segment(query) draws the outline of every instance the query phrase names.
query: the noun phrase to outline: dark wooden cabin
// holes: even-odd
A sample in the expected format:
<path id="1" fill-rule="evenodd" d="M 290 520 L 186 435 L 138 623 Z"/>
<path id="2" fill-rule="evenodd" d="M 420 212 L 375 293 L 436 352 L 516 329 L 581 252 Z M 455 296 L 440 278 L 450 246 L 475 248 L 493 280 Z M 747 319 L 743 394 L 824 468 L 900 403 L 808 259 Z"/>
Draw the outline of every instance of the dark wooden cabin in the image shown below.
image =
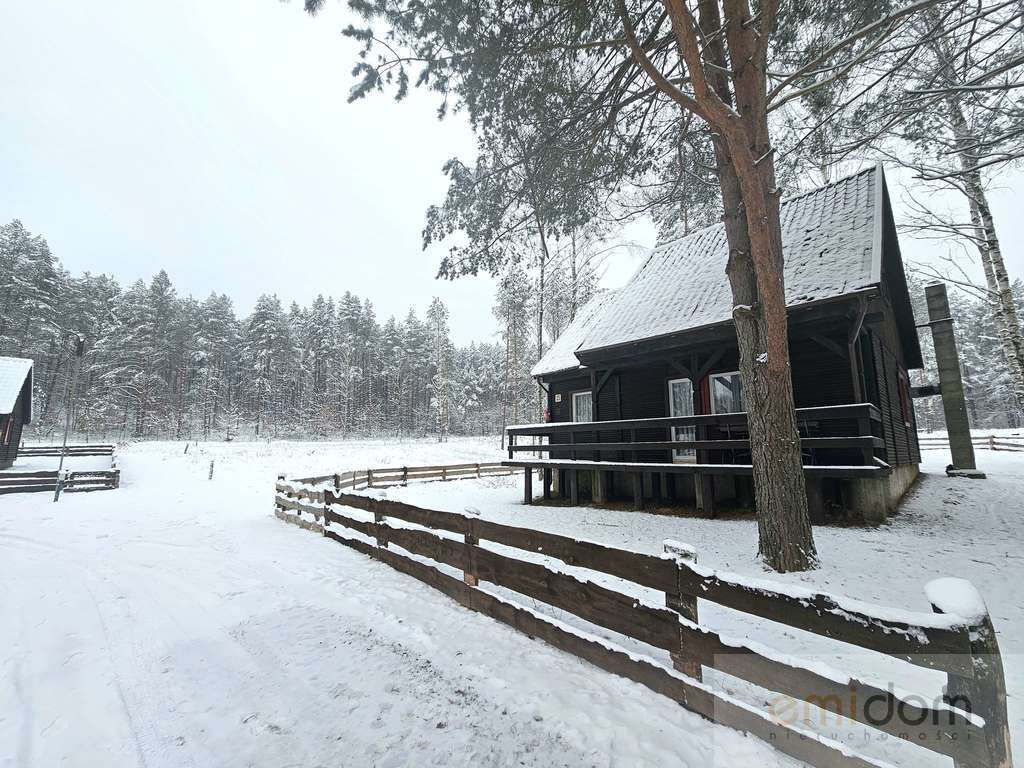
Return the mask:
<path id="1" fill-rule="evenodd" d="M 710 515 L 717 504 L 752 505 L 750 456 L 729 285 L 725 273 L 728 248 L 721 223 L 659 244 L 626 286 L 591 301 L 532 370 L 546 391 L 549 423 L 509 428 L 509 465 L 544 469 L 544 492 L 603 501 L 619 497 L 695 506 Z M 818 523 L 835 513 L 851 512 L 878 520 L 890 512 L 916 476 L 920 456 L 907 372 L 923 365 L 884 173 L 880 165 L 781 203 L 793 386 L 812 513 Z M 548 438 L 545 446 L 530 445 L 538 436 Z"/>
<path id="2" fill-rule="evenodd" d="M 32 381 L 33 361 L 26 358 L 0 357 L 0 469 L 10 468 L 17 457 L 23 426 L 32 421 Z"/>

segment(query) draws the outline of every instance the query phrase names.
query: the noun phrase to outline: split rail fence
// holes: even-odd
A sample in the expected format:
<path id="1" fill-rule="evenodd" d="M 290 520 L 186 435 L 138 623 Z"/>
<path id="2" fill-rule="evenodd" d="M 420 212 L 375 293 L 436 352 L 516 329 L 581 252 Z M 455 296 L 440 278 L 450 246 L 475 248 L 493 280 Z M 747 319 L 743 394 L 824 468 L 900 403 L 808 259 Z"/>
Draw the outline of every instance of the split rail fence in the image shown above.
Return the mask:
<path id="1" fill-rule="evenodd" d="M 972 434 L 972 443 L 975 449 L 987 449 L 995 451 L 1024 451 L 1024 436 L 1016 435 L 1007 436 L 991 435 L 980 435 Z M 918 435 L 919 445 L 922 450 L 950 448 L 948 437 Z"/>
<path id="2" fill-rule="evenodd" d="M 333 483 L 335 489 L 358 489 L 370 487 L 384 487 L 406 483 L 411 481 L 438 480 L 442 481 L 489 476 L 514 474 L 518 470 L 504 466 L 499 462 L 424 466 L 411 466 L 380 468 L 372 468 L 304 478 L 296 478 L 293 482 L 311 485 Z"/>
<path id="3" fill-rule="evenodd" d="M 892 620 L 893 611 L 868 612 L 862 604 L 823 594 L 805 594 L 747 583 L 739 578 L 697 566 L 691 549 L 667 543 L 665 555 L 642 554 L 564 536 L 327 488 L 314 489 L 278 479 L 274 513 L 283 520 L 339 542 L 434 587 L 460 603 L 608 671 L 640 683 L 708 719 L 755 735 L 787 754 L 820 768 L 864 768 L 888 765 L 800 727 L 798 723 L 730 697 L 702 682 L 702 668 L 716 669 L 776 693 L 783 700 L 832 709 L 851 720 L 953 759 L 955 766 L 992 768 L 1011 766 L 1002 662 L 988 613 L 968 619 L 948 614 L 900 614 L 906 621 Z M 698 623 L 697 598 L 948 674 L 945 700 L 928 705 L 924 696 L 897 698 L 891 687 L 806 667 L 785 655 L 721 636 Z M 670 653 L 674 669 L 481 589 L 481 581 L 570 613 L 581 619 Z M 665 594 L 663 607 L 528 560 L 480 546 L 483 541 L 556 559 L 570 566 L 604 573 Z M 337 475 L 342 484 L 377 483 L 375 471 Z M 872 709 L 899 711 L 900 718 L 882 719 Z"/>
<path id="4" fill-rule="evenodd" d="M 89 445 L 49 446 L 21 446 L 18 452 L 19 458 L 30 457 L 78 457 L 111 456 L 111 466 L 110 470 L 96 470 L 62 471 L 65 477 L 62 486 L 62 492 L 84 492 L 117 489 L 120 484 L 120 471 L 117 467 L 115 446 L 111 444 L 93 444 Z M 52 492 L 56 490 L 60 474 L 56 470 L 26 471 L 5 471 L 0 471 L 0 495 L 17 493 Z"/>

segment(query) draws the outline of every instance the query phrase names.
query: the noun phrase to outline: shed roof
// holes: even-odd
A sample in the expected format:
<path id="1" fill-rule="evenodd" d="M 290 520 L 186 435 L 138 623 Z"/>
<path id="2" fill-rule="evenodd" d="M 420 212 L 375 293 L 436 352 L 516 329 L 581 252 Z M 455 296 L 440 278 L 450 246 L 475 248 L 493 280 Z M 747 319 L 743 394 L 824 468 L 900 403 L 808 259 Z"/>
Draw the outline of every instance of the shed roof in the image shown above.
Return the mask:
<path id="1" fill-rule="evenodd" d="M 10 415 L 13 411 L 26 380 L 31 381 L 33 365 L 33 360 L 25 358 L 8 357 L 0 356 L 0 415 Z M 31 384 L 30 382 L 28 402 L 24 404 L 25 410 L 26 422 L 31 421 Z"/>

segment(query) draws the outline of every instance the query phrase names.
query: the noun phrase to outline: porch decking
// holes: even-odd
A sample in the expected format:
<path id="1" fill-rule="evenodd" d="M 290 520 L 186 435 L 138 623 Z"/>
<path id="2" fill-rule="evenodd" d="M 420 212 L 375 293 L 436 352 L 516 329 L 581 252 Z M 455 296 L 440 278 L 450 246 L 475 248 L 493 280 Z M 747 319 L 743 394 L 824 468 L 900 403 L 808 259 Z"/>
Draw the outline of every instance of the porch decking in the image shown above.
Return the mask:
<path id="1" fill-rule="evenodd" d="M 551 498 L 555 477 L 565 479 L 557 484 L 561 494 L 567 488 L 571 503 L 579 502 L 579 472 L 591 473 L 591 492 L 596 503 L 608 501 L 608 472 L 629 475 L 634 506 L 642 509 L 646 476 L 653 495 L 670 496 L 674 476 L 693 476 L 696 509 L 713 516 L 715 505 L 714 478 L 752 476 L 746 412 L 590 422 L 565 422 L 507 427 L 509 457 L 503 465 L 524 468 L 524 501 L 531 504 L 533 471 L 542 470 L 544 498 Z M 852 482 L 884 479 L 890 472 L 889 465 L 875 458 L 875 451 L 883 449 L 880 410 L 870 403 L 796 409 L 812 520 L 824 521 L 822 479 L 831 478 Z M 694 439 L 671 439 L 675 428 L 692 428 Z M 672 460 L 676 451 L 693 451 L 689 461 Z M 547 458 L 518 458 L 521 452 L 547 453 Z M 547 443 L 523 444 L 522 438 L 547 438 Z"/>

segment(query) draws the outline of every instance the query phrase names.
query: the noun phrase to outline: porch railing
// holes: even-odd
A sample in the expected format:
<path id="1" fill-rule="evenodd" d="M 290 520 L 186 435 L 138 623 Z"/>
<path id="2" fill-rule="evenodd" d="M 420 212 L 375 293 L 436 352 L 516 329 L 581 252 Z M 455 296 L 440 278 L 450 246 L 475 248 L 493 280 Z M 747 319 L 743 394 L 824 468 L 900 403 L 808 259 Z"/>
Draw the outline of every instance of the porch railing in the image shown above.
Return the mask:
<path id="1" fill-rule="evenodd" d="M 507 428 L 509 460 L 518 452 L 559 453 L 561 457 L 576 460 L 583 454 L 592 454 L 592 460 L 608 460 L 603 455 L 615 453 L 620 461 L 625 453 L 635 462 L 641 453 L 666 452 L 665 460 L 670 460 L 673 451 L 722 451 L 733 460 L 722 459 L 722 463 L 744 463 L 736 456 L 750 451 L 746 412 L 732 413 L 585 422 L 560 422 L 511 426 Z M 812 464 L 823 449 L 831 453 L 837 449 L 862 465 L 876 465 L 875 452 L 884 448 L 881 432 L 881 412 L 870 402 L 796 409 L 796 417 L 801 439 L 801 446 Z M 672 431 L 679 428 L 693 428 L 693 439 L 672 439 Z M 520 440 L 531 437 L 547 437 L 548 443 L 525 443 Z"/>

